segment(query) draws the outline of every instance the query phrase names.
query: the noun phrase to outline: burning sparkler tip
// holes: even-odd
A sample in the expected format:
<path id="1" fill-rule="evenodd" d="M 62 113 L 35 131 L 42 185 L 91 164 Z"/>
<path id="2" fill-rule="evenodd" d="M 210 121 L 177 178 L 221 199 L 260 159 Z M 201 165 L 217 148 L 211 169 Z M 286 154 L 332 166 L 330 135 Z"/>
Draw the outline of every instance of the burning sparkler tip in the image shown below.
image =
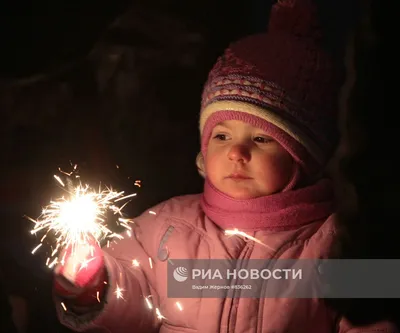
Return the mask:
<path id="1" fill-rule="evenodd" d="M 46 265 L 50 268 L 58 263 L 57 258 L 53 259 L 54 256 L 58 254 L 63 247 L 89 243 L 89 239 L 93 239 L 98 245 L 104 239 L 110 237 L 122 239 L 124 236 L 113 233 L 106 223 L 105 215 L 109 212 L 113 212 L 123 217 L 122 210 L 128 202 L 121 206 L 117 206 L 117 202 L 136 196 L 136 193 L 123 196 L 123 191 L 118 192 L 107 187 L 103 190 L 100 185 L 98 192 L 94 190 L 88 185 L 83 185 L 81 181 L 76 187 L 71 179 L 78 165 L 74 165 L 74 171 L 70 173 L 66 173 L 59 168 L 59 171 L 70 178 L 66 178 L 66 184 L 59 175 L 54 175 L 54 179 L 62 186 L 69 195 L 69 197 L 62 197 L 55 200 L 51 200 L 49 205 L 43 208 L 42 212 L 37 221 L 25 215 L 28 220 L 34 222 L 35 226 L 30 232 L 36 234 L 43 231 L 46 234 L 41 238 L 41 242 L 32 250 L 33 255 L 42 245 L 42 242 L 49 232 L 56 236 L 55 243 L 51 256 L 47 260 Z M 131 228 L 128 224 L 131 220 L 125 219 L 119 224 L 126 229 L 129 237 Z"/>

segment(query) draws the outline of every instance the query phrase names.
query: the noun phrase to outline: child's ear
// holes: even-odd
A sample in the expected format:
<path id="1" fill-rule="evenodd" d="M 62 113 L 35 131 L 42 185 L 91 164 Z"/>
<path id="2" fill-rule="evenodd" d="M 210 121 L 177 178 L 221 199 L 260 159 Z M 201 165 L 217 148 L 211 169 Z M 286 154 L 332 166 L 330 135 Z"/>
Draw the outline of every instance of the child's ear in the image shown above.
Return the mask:
<path id="1" fill-rule="evenodd" d="M 197 155 L 196 159 L 196 163 L 199 174 L 204 178 L 205 178 L 205 167 L 204 158 L 201 152 L 200 151 Z"/>

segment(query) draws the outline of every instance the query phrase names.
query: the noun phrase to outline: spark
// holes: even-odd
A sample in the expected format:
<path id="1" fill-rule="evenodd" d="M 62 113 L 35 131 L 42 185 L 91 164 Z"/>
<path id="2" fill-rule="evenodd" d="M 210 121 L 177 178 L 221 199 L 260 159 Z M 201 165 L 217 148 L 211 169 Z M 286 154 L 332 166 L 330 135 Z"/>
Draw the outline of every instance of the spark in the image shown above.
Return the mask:
<path id="1" fill-rule="evenodd" d="M 116 233 L 113 233 L 109 236 L 111 237 L 120 239 L 124 239 L 125 238 L 121 235 Z"/>
<path id="2" fill-rule="evenodd" d="M 63 256 L 61 260 L 61 264 L 64 265 L 65 263 L 65 258 L 67 254 L 67 252 L 64 252 Z"/>
<path id="3" fill-rule="evenodd" d="M 116 199 L 115 202 L 121 201 L 131 197 L 133 197 L 137 195 L 137 193 L 134 193 L 129 195 Z M 123 193 L 122 191 L 121 193 Z"/>
<path id="4" fill-rule="evenodd" d="M 55 175 L 54 174 L 54 178 L 64 187 L 65 187 L 65 185 L 59 176 Z"/>
<path id="5" fill-rule="evenodd" d="M 67 311 L 67 309 L 64 303 L 62 301 L 61 303 L 62 308 L 63 306 L 64 311 Z"/>
<path id="6" fill-rule="evenodd" d="M 151 296 L 152 295 L 145 297 L 145 300 L 147 305 L 150 310 L 153 309 L 153 306 L 149 299 Z"/>
<path id="7" fill-rule="evenodd" d="M 128 223 L 133 223 L 133 220 L 132 219 L 124 218 L 119 218 L 118 221 Z"/>
<path id="8" fill-rule="evenodd" d="M 167 318 L 163 316 L 158 308 L 155 309 L 157 317 L 159 320 L 165 319 Z"/>
<path id="9" fill-rule="evenodd" d="M 181 302 L 176 302 L 176 305 L 180 311 L 183 311 L 183 308 L 181 304 L 179 303 Z"/>
<path id="10" fill-rule="evenodd" d="M 124 290 L 117 285 L 116 289 L 114 293 L 116 296 L 118 300 L 120 298 L 123 299 L 123 292 Z"/>
<path id="11" fill-rule="evenodd" d="M 136 180 L 134 183 L 135 186 L 140 187 L 141 187 L 141 181 L 140 180 Z"/>
<path id="12" fill-rule="evenodd" d="M 87 268 L 89 263 L 95 259 L 96 259 L 92 254 L 92 257 L 88 259 L 86 259 L 82 262 L 80 267 L 79 270 L 80 271 L 85 268 Z"/>
<path id="13" fill-rule="evenodd" d="M 236 229 L 231 229 L 225 230 L 225 235 L 232 236 L 236 235 L 241 236 L 245 238 L 255 242 L 261 245 L 266 247 L 271 250 L 275 250 L 273 248 L 265 244 L 256 238 L 251 236 L 246 233 L 235 228 Z"/>
<path id="14" fill-rule="evenodd" d="M 129 225 L 124 222 L 121 222 L 120 225 L 124 227 L 129 231 L 133 229 L 129 226 Z"/>
<path id="15" fill-rule="evenodd" d="M 112 232 L 106 222 L 106 217 L 109 212 L 119 215 L 119 224 L 129 232 L 132 228 L 128 225 L 134 221 L 123 217 L 122 209 L 127 203 L 121 207 L 117 206 L 117 202 L 130 198 L 137 194 L 124 195 L 124 191 L 116 191 L 110 188 L 99 186 L 99 190 L 94 190 L 88 185 L 83 185 L 80 180 L 77 185 L 72 176 L 76 170 L 76 164 L 72 173 L 61 172 L 68 176 L 65 182 L 59 175 L 54 175 L 55 180 L 62 186 L 65 193 L 62 197 L 50 201 L 48 205 L 43 208 L 41 214 L 36 220 L 30 217 L 24 216 L 29 220 L 33 222 L 34 226 L 30 233 L 35 235 L 40 233 L 44 233 L 40 240 L 40 242 L 32 251 L 33 254 L 41 247 L 45 239 L 50 239 L 53 244 L 51 253 L 45 264 L 50 268 L 58 262 L 52 259 L 58 256 L 61 250 L 72 245 L 73 251 L 77 244 L 99 243 L 105 238 L 109 246 L 109 238 L 123 238 L 123 236 Z M 52 238 L 46 237 L 51 234 Z"/>
<path id="16" fill-rule="evenodd" d="M 68 173 L 64 171 L 60 168 L 58 168 L 59 172 L 64 174 L 68 176 L 71 176 L 73 173 L 73 171 L 69 173 Z"/>
<path id="17" fill-rule="evenodd" d="M 42 245 L 42 243 L 39 244 L 33 249 L 31 253 L 34 254 Z"/>
<path id="18" fill-rule="evenodd" d="M 145 297 L 145 301 L 147 305 L 147 307 L 151 310 L 153 309 L 153 305 L 150 300 L 150 299 L 152 296 L 153 295 L 148 295 L 150 296 Z M 164 319 L 166 319 L 161 313 L 159 309 L 160 308 L 155 308 L 155 310 L 157 317 L 159 320 Z"/>
<path id="19" fill-rule="evenodd" d="M 53 251 L 51 255 L 52 256 L 53 256 L 57 253 L 58 249 L 59 245 L 58 247 L 59 244 L 57 244 L 57 246 Z"/>
<path id="20" fill-rule="evenodd" d="M 49 264 L 48 267 L 51 268 L 58 263 L 58 258 L 55 258 L 52 263 Z"/>

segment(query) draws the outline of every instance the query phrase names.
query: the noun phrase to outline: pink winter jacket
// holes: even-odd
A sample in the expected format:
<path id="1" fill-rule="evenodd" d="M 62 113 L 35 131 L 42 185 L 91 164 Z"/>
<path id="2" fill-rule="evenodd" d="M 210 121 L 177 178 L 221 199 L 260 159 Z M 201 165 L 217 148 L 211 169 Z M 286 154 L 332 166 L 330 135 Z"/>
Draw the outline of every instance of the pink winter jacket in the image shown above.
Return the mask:
<path id="1" fill-rule="evenodd" d="M 210 203 L 201 195 L 189 195 L 171 199 L 158 205 L 135 220 L 134 235 L 104 249 L 105 260 L 108 273 L 108 289 L 103 306 L 98 310 L 79 316 L 65 310 L 57 303 L 58 314 L 62 323 L 72 329 L 79 332 L 120 333 L 245 333 L 317 333 L 398 332 L 391 323 L 383 322 L 372 326 L 354 328 L 344 319 L 340 318 L 327 307 L 322 299 L 250 298 L 192 298 L 173 299 L 167 297 L 167 260 L 180 259 L 234 259 L 245 258 L 264 259 L 327 258 L 329 249 L 335 238 L 335 224 L 333 215 L 321 219 L 313 220 L 317 215 L 311 213 L 306 224 L 307 211 L 312 205 L 302 202 L 293 212 L 289 207 L 275 204 L 270 220 L 280 222 L 276 218 L 276 210 L 281 210 L 283 215 L 295 217 L 303 222 L 295 227 L 276 225 L 272 227 L 259 227 L 247 230 L 251 235 L 270 247 L 267 248 L 238 236 L 228 237 L 224 234 L 224 230 L 206 215 L 205 211 L 215 218 L 222 212 L 223 207 L 209 207 Z M 122 296 L 115 293 L 117 287 L 122 291 Z M 164 318 L 158 319 L 156 313 L 161 313 Z M 254 213 L 249 209 L 248 214 Z M 149 310 L 149 303 L 153 308 Z"/>

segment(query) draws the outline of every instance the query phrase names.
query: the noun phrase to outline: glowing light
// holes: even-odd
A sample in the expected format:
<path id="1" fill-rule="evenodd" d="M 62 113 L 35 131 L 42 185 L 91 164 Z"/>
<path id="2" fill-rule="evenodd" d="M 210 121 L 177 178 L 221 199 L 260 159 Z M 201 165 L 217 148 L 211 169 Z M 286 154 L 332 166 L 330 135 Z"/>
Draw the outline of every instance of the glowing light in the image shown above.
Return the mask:
<path id="1" fill-rule="evenodd" d="M 180 302 L 176 302 L 176 304 L 177 308 L 181 311 L 183 311 L 183 308 Z"/>
<path id="2" fill-rule="evenodd" d="M 123 299 L 123 292 L 124 290 L 117 285 L 116 289 L 115 289 L 114 293 L 116 296 L 118 300 L 120 298 Z"/>
<path id="3" fill-rule="evenodd" d="M 149 297 L 145 297 L 145 301 L 147 305 L 150 310 L 153 309 L 153 306 L 149 299 L 151 296 L 147 296 Z"/>
<path id="4" fill-rule="evenodd" d="M 235 228 L 236 229 L 231 229 L 225 230 L 225 235 L 231 236 L 238 235 L 236 236 L 241 236 L 246 239 L 248 239 L 257 243 L 272 250 L 274 250 L 273 248 L 265 244 L 256 238 L 251 236 L 246 233 Z"/>
<path id="5" fill-rule="evenodd" d="M 115 238 L 122 239 L 124 236 L 112 232 L 106 222 L 106 215 L 109 213 L 120 216 L 117 223 L 128 231 L 132 230 L 130 225 L 133 221 L 123 217 L 122 210 L 126 203 L 121 207 L 116 204 L 119 202 L 131 198 L 137 194 L 124 195 L 124 191 L 115 191 L 110 188 L 106 187 L 95 190 L 88 185 L 84 185 L 80 182 L 75 186 L 71 178 L 76 170 L 76 165 L 71 173 L 61 172 L 69 177 L 64 182 L 59 175 L 53 175 L 57 182 L 62 186 L 67 194 L 55 200 L 51 200 L 49 205 L 43 208 L 40 216 L 36 220 L 27 216 L 25 217 L 35 224 L 30 234 L 35 234 L 44 233 L 40 240 L 40 242 L 32 251 L 32 255 L 41 247 L 45 239 L 49 239 L 48 235 L 53 234 L 51 240 L 53 243 L 51 253 L 46 261 L 46 265 L 51 268 L 59 262 L 54 257 L 58 255 L 62 249 L 71 245 L 74 247 L 78 244 L 86 244 L 94 241 L 98 243 L 105 238 Z M 109 247 L 109 240 L 107 244 Z"/>
<path id="6" fill-rule="evenodd" d="M 158 308 L 155 309 L 155 310 L 157 317 L 159 320 L 165 319 L 167 318 L 163 316 Z"/>

